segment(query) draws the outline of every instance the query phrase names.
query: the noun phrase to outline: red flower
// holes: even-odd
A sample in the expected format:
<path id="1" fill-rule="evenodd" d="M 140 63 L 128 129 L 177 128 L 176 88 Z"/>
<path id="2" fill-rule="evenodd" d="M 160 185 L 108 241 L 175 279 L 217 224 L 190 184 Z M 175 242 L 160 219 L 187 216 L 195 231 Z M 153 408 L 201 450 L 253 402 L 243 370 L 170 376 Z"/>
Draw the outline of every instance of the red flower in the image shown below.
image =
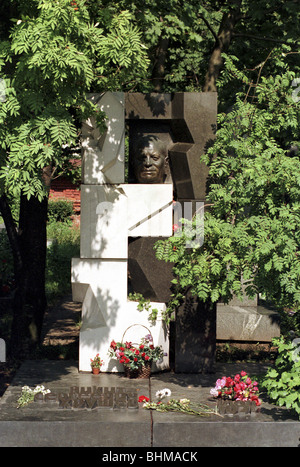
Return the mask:
<path id="1" fill-rule="evenodd" d="M 145 360 L 149 360 L 150 357 L 147 355 L 145 356 Z"/>
<path id="2" fill-rule="evenodd" d="M 147 396 L 141 395 L 140 397 L 139 395 L 138 402 L 148 402 L 150 400 Z"/>
<path id="3" fill-rule="evenodd" d="M 140 351 L 139 353 L 139 350 L 135 350 L 135 354 L 138 355 L 139 355 Z"/>
<path id="4" fill-rule="evenodd" d="M 226 379 L 225 387 L 229 387 L 233 386 L 234 382 L 233 382 L 232 378 L 228 377 Z"/>
<path id="5" fill-rule="evenodd" d="M 139 346 L 140 350 L 143 350 L 144 349 L 144 345 L 142 344 Z"/>

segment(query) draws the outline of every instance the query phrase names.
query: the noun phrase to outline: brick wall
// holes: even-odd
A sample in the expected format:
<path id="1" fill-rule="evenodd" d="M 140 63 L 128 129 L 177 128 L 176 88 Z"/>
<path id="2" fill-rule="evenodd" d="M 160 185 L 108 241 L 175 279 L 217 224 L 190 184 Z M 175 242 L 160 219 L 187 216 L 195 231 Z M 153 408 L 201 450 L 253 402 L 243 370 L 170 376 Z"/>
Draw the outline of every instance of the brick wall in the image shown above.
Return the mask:
<path id="1" fill-rule="evenodd" d="M 51 186 L 49 199 L 54 200 L 60 200 L 58 199 L 68 200 L 73 202 L 73 208 L 76 215 L 80 214 L 80 184 L 74 186 L 70 180 L 60 177 L 52 181 Z"/>

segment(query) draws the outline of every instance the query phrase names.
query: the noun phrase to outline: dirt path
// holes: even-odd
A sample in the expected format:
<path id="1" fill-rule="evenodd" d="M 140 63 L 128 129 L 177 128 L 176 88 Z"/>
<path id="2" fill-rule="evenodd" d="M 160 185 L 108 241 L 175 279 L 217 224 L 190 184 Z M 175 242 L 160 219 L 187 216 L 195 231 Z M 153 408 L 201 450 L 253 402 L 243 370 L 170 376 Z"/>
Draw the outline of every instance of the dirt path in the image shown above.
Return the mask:
<path id="1" fill-rule="evenodd" d="M 78 339 L 79 333 L 79 325 L 81 314 L 82 303 L 73 302 L 71 296 L 66 296 L 55 306 L 48 309 L 45 315 L 44 320 L 42 336 L 42 343 L 45 345 L 64 345 L 69 344 Z"/>
<path id="2" fill-rule="evenodd" d="M 81 316 L 81 310 L 82 304 L 80 303 L 73 302 L 71 295 L 62 298 L 56 305 L 47 309 L 44 319 L 42 335 L 42 344 L 46 346 L 67 345 L 78 341 L 79 337 L 79 324 Z M 16 371 L 16 363 L 7 363 L 0 362 L 0 397 L 1 397 L 11 382 Z"/>

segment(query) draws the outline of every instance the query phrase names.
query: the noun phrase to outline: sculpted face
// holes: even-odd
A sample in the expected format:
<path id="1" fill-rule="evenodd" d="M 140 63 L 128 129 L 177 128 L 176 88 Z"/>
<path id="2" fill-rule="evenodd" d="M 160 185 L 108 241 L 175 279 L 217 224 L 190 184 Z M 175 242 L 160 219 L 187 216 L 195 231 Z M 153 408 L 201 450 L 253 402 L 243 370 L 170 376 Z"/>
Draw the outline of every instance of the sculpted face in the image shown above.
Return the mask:
<path id="1" fill-rule="evenodd" d="M 151 136 L 149 137 L 144 137 L 139 140 L 135 149 L 134 154 L 133 166 L 136 179 L 137 179 L 138 183 L 163 183 L 165 176 L 165 169 L 166 147 L 163 142 L 155 137 Z"/>

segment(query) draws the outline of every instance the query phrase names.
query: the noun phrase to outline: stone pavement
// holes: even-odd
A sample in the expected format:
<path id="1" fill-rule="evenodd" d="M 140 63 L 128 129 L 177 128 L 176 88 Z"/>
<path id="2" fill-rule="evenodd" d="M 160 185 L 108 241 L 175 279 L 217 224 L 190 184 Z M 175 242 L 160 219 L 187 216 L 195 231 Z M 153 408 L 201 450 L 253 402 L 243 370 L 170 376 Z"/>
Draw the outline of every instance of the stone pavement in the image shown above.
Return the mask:
<path id="1" fill-rule="evenodd" d="M 77 361 L 49 361 L 38 360 L 24 362 L 0 402 L 0 447 L 113 447 L 117 448 L 136 447 L 142 448 L 219 447 L 299 447 L 300 424 L 298 419 L 294 417 L 287 411 L 269 404 L 263 400 L 260 413 L 231 415 L 213 415 L 202 417 L 177 413 L 161 413 L 144 409 L 137 401 L 137 396 L 144 395 L 154 400 L 156 391 L 165 388 L 170 388 L 174 399 L 188 398 L 192 401 L 205 403 L 213 408 L 215 404 L 209 393 L 217 378 L 224 375 L 231 376 L 243 369 L 253 376 L 265 371 L 266 367 L 262 365 L 218 364 L 215 374 L 176 374 L 169 372 L 153 374 L 149 380 L 124 378 L 123 374 L 103 373 L 97 376 L 90 373 L 79 373 Z M 75 403 L 77 399 L 68 396 L 73 388 L 73 394 L 79 391 L 103 391 L 110 394 L 118 393 L 115 406 L 109 402 L 105 406 L 97 405 L 93 408 L 81 408 Z M 36 401 L 22 408 L 17 408 L 17 400 L 21 393 L 22 386 L 27 385 L 32 388 L 41 383 L 52 392 L 54 400 L 44 401 Z M 129 406 L 122 404 L 124 393 L 128 395 Z M 135 401 L 129 398 L 136 393 Z M 57 395 L 62 397 L 58 403 Z"/>

